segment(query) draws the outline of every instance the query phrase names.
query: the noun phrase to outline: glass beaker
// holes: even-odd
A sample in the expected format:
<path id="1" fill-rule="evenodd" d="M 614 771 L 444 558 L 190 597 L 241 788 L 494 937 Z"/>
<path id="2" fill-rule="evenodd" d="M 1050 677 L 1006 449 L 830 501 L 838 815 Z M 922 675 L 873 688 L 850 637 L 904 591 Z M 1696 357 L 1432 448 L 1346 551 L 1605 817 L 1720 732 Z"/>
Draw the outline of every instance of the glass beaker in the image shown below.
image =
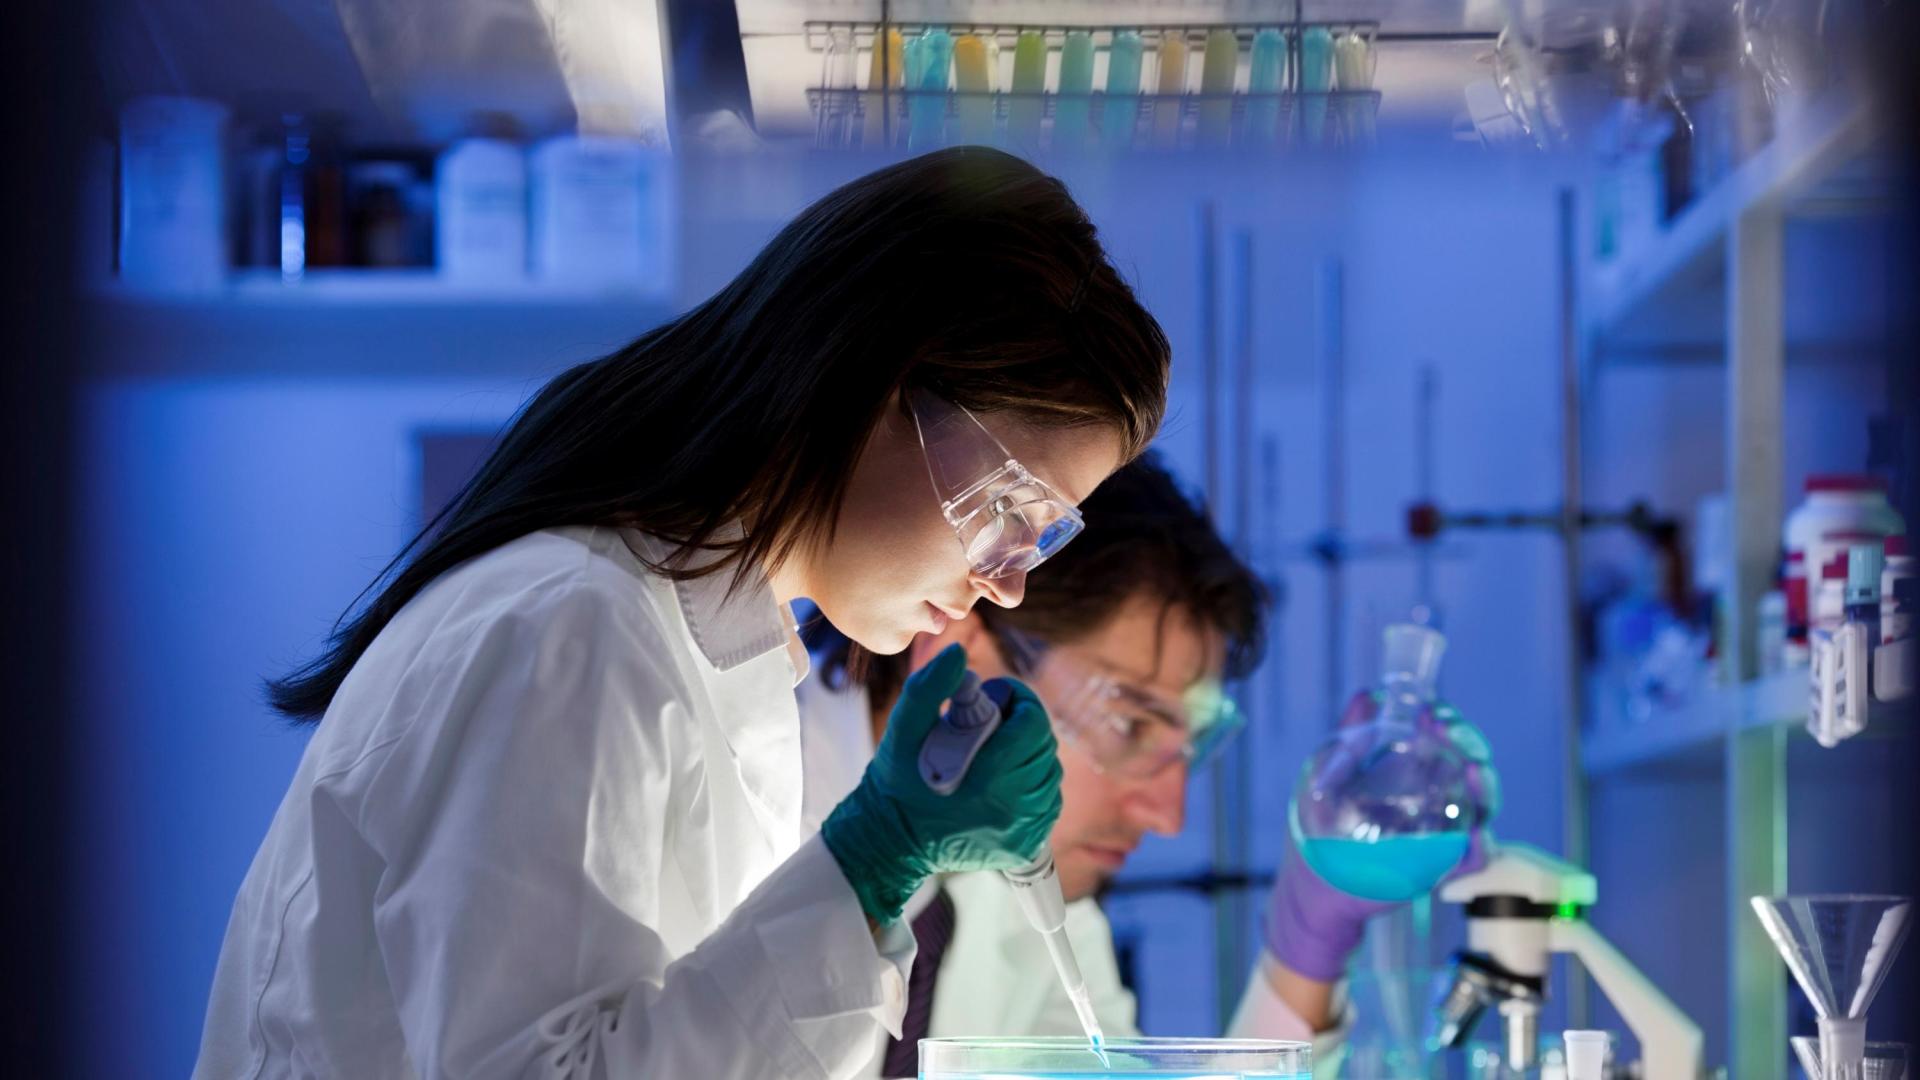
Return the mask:
<path id="1" fill-rule="evenodd" d="M 1401 623 L 1385 629 L 1381 681 L 1374 694 L 1378 709 L 1372 721 L 1340 727 L 1307 761 L 1295 788 L 1288 815 L 1299 854 L 1320 877 L 1345 893 L 1380 902 L 1402 902 L 1429 892 L 1467 853 L 1472 830 L 1487 813 L 1480 793 L 1472 781 L 1473 762 L 1456 745 L 1435 714 L 1435 683 L 1446 639 L 1430 628 Z"/>
<path id="2" fill-rule="evenodd" d="M 1241 1078 L 1280 1078 L 1306 1080 L 1312 1075 L 1310 1044 L 1299 1042 L 1233 1039 L 1119 1038 L 1102 1044 L 1108 1060 L 1104 1065 L 1083 1037 L 1029 1038 L 924 1038 L 919 1046 L 920 1080 L 1062 1080 L 1066 1078 L 1118 1076 L 1189 1080 L 1237 1080 Z"/>

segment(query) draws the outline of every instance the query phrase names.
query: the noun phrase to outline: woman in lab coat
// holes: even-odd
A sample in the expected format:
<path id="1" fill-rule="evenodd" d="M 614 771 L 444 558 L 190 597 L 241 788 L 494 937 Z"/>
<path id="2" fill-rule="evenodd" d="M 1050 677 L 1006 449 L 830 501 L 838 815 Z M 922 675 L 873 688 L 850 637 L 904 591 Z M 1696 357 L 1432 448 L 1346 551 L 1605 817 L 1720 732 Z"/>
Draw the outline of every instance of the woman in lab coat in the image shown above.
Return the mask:
<path id="1" fill-rule="evenodd" d="M 1035 850 L 1059 812 L 1059 769 L 1045 716 L 1028 690 L 1010 685 L 1011 711 L 953 797 L 932 797 L 912 768 L 918 745 L 965 665 L 956 648 L 911 678 L 873 765 L 815 838 L 802 842 L 799 721 L 792 689 L 807 669 L 786 602 L 806 596 L 863 647 L 890 654 L 984 600 L 1017 605 L 1029 570 L 1078 530 L 1077 502 L 1153 437 L 1164 407 L 1169 348 L 1063 187 L 1011 156 L 970 147 L 916 158 L 845 185 L 802 212 L 729 285 L 690 312 L 607 357 L 561 374 L 534 398 L 454 504 L 403 552 L 311 664 L 270 685 L 277 708 L 319 724 L 236 901 L 214 982 L 197 1077 L 845 1077 L 861 1066 L 881 1029 L 898 1031 L 913 944 L 899 909 L 928 874 L 1009 865 Z"/>

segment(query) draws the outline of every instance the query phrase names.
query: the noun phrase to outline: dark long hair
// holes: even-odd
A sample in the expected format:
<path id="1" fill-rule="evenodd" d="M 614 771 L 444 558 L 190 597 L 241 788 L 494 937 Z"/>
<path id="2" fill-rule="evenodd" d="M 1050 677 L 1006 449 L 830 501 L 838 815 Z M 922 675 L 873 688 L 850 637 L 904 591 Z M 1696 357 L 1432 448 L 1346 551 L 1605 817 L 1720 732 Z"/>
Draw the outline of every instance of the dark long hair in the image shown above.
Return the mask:
<path id="1" fill-rule="evenodd" d="M 299 721 L 322 716 L 346 675 L 394 615 L 432 580 L 463 562 L 531 532 L 569 524 L 638 526 L 679 546 L 651 570 L 680 579 L 733 569 L 736 584 L 755 567 L 775 565 L 807 540 L 828 539 L 853 466 L 888 402 L 903 388 L 924 388 L 982 414 L 1006 410 L 1038 424 L 1110 426 L 1131 458 L 1150 442 L 1164 413 L 1170 349 L 1162 330 L 1110 263 L 1088 218 L 1061 183 L 1012 155 L 966 146 L 907 160 L 844 185 L 801 212 L 731 282 L 702 304 L 608 356 L 573 367 L 552 380 L 530 401 L 459 496 L 401 550 L 336 625 L 319 657 L 267 685 L 273 707 Z M 735 520 L 746 525 L 744 536 L 715 536 Z"/>
<path id="2" fill-rule="evenodd" d="M 1128 602 L 1143 597 L 1159 605 L 1163 616 L 1176 613 L 1220 634 L 1225 644 L 1224 676 L 1231 681 L 1248 675 L 1264 656 L 1269 589 L 1218 535 L 1204 509 L 1184 492 L 1156 454 L 1151 452 L 1114 473 L 1081 504 L 1087 529 L 1027 579 L 1024 601 L 1013 610 L 978 604 L 972 614 L 1000 647 L 1016 674 L 1026 675 L 1019 637 L 1067 646 L 1098 631 Z M 830 686 L 859 682 L 877 707 L 891 701 L 908 675 L 907 655 L 875 655 L 848 639 L 823 618 L 809 621 L 804 634 Z"/>

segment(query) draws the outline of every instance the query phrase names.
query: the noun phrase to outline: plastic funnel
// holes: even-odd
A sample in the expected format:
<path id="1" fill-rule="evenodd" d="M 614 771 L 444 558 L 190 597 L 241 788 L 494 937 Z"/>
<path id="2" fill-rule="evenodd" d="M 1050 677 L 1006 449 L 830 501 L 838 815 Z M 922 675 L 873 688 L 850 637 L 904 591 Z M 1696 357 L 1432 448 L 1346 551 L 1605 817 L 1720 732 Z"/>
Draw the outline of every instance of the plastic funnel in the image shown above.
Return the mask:
<path id="1" fill-rule="evenodd" d="M 1566 1030 L 1564 1034 L 1567 1056 L 1567 1080 L 1603 1080 L 1606 1054 L 1609 1042 L 1608 1032 L 1596 1030 Z"/>
<path id="2" fill-rule="evenodd" d="M 1908 1049 L 1905 1043 L 1869 1042 L 1865 1045 L 1860 1074 L 1862 1080 L 1904 1080 L 1907 1070 Z M 1796 1056 L 1809 1080 L 1830 1080 L 1823 1071 L 1819 1040 L 1812 1036 L 1795 1036 L 1790 1041 Z"/>
<path id="3" fill-rule="evenodd" d="M 1754 897 L 1751 902 L 1766 931 L 1820 1018 L 1834 1020 L 1863 1018 L 1902 945 L 1909 926 L 1910 898 L 1880 895 L 1831 895 L 1821 896 Z"/>

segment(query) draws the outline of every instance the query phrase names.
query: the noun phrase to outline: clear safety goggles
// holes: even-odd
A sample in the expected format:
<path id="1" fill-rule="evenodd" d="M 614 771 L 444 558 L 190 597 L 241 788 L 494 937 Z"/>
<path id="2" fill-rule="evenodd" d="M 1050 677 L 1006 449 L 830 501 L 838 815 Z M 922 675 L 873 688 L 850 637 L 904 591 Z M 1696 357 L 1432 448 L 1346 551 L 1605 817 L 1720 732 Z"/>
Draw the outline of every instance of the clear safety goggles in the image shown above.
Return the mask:
<path id="1" fill-rule="evenodd" d="M 933 486 L 945 517 L 959 539 L 970 569 L 981 577 L 1000 578 L 1032 570 L 1054 554 L 1084 528 L 1083 516 L 1051 487 L 1028 471 L 970 411 L 924 391 L 909 391 L 908 401 Z"/>
<path id="2" fill-rule="evenodd" d="M 1177 699 L 1125 682 L 1065 648 L 1053 648 L 1027 635 L 1003 629 L 999 633 L 1002 641 L 1012 645 L 1016 666 L 1027 675 L 1043 701 L 1059 736 L 1083 752 L 1101 772 L 1135 778 L 1148 778 L 1183 760 L 1190 770 L 1204 766 L 1245 722 L 1244 715 L 1217 680 L 1207 679 L 1192 685 Z"/>

